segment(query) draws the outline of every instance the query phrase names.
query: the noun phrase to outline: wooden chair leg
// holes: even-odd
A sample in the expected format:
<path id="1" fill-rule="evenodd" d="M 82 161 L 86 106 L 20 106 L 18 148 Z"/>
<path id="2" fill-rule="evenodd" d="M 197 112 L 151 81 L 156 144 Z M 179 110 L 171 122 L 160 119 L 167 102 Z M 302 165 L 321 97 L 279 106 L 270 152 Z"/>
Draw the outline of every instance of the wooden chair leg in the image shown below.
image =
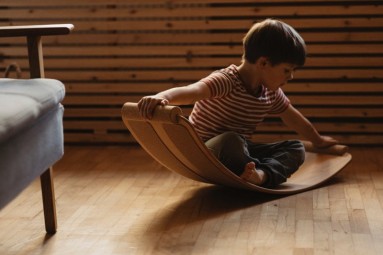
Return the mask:
<path id="1" fill-rule="evenodd" d="M 45 225 L 46 231 L 48 234 L 52 234 L 56 233 L 57 226 L 56 209 L 55 200 L 54 187 L 52 173 L 53 170 L 52 167 L 48 169 L 40 176 L 41 184 L 42 194 L 44 213 Z"/>

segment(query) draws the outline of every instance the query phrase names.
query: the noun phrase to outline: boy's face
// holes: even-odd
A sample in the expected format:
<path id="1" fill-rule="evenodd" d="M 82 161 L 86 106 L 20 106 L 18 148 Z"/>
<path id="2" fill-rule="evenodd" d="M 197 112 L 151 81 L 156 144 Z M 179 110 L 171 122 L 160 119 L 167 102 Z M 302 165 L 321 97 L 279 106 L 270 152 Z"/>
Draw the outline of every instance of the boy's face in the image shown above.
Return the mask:
<path id="1" fill-rule="evenodd" d="M 263 68 L 263 84 L 269 89 L 273 91 L 275 91 L 279 88 L 285 85 L 288 81 L 293 79 L 293 74 L 297 66 L 293 64 L 287 63 L 282 63 L 274 65 L 272 65 L 268 60 L 267 62 Z"/>

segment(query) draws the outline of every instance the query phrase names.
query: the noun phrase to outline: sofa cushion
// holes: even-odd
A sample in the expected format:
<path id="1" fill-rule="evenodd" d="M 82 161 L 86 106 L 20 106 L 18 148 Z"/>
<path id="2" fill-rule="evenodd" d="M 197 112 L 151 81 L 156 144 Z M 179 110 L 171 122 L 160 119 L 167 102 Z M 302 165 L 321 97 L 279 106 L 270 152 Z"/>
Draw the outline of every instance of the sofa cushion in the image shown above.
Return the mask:
<path id="1" fill-rule="evenodd" d="M 62 123 L 63 113 L 63 106 L 57 105 L 34 122 L 36 123 L 27 127 L 10 138 L 0 144 L 0 210 L 13 199 L 34 180 L 62 157 L 63 153 L 63 127 Z"/>
<path id="2" fill-rule="evenodd" d="M 55 107 L 63 100 L 65 93 L 65 87 L 60 81 L 52 79 L 30 79 L 26 80 L 22 79 L 0 79 L 0 143 L 8 139 L 27 126 L 32 124 L 35 120 L 54 107 Z"/>

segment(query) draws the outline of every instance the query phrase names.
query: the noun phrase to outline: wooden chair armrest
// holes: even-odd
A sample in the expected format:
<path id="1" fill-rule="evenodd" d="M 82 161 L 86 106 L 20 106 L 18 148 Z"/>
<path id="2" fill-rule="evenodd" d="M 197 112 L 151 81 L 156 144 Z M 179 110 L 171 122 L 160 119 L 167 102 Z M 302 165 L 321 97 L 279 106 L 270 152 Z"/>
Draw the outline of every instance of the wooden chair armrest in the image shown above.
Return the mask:
<path id="1" fill-rule="evenodd" d="M 57 35 L 62 35 L 69 34 L 74 28 L 75 27 L 71 24 L 55 24 L 51 25 L 37 25 L 15 26 L 6 26 L 0 27 L 0 37 L 7 37 L 34 36 Z"/>
<path id="2" fill-rule="evenodd" d="M 42 43 L 41 36 L 58 35 L 65 35 L 70 33 L 75 27 L 71 24 L 54 24 L 50 25 L 37 25 L 15 26 L 6 26 L 0 27 L 0 37 L 27 37 L 28 55 L 30 71 L 30 78 L 45 78 L 44 70 L 43 59 L 42 47 Z"/>

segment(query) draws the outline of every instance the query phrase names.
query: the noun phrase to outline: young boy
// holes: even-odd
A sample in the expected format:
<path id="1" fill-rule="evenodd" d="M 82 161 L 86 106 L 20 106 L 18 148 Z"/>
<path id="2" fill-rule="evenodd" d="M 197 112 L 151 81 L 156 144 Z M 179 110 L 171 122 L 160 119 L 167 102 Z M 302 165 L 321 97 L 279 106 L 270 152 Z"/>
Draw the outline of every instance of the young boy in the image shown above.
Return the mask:
<path id="1" fill-rule="evenodd" d="M 253 143 L 250 138 L 259 123 L 269 114 L 278 114 L 284 123 L 306 139 L 310 140 L 316 147 L 326 147 L 338 143 L 333 138 L 320 135 L 309 121 L 297 110 L 293 107 L 281 89 L 289 80 L 293 79 L 294 70 L 305 63 L 306 49 L 304 41 L 298 33 L 290 26 L 278 20 L 268 19 L 253 25 L 244 38 L 242 63 L 238 66 L 233 65 L 215 72 L 197 82 L 187 86 L 174 88 L 161 92 L 156 95 L 143 97 L 138 104 L 141 115 L 145 118 L 150 119 L 156 106 L 170 104 L 179 105 L 194 104 L 193 110 L 189 118 L 195 129 L 212 153 L 229 169 L 248 182 L 270 188 L 286 181 L 289 176 L 297 170 L 304 160 L 305 154 L 304 147 L 300 141 L 292 140 L 273 143 Z"/>

